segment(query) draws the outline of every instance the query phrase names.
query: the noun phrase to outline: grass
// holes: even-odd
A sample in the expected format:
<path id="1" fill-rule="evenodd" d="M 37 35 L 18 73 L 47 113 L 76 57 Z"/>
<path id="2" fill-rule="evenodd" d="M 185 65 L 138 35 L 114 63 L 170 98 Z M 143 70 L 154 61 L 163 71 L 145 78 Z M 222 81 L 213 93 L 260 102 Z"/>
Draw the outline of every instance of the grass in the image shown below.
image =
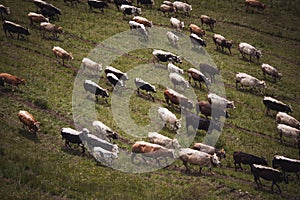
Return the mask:
<path id="1" fill-rule="evenodd" d="M 146 173 L 126 173 L 97 164 L 90 154 L 80 154 L 80 148 L 74 147 L 74 151 L 65 147 L 60 135 L 60 128 L 65 127 L 76 127 L 73 121 L 72 98 L 83 95 L 78 105 L 82 107 L 89 106 L 94 109 L 95 114 L 83 109 L 84 116 L 92 116 L 91 119 L 82 117 L 74 120 L 90 121 L 97 118 L 116 131 L 128 142 L 116 141 L 120 148 L 130 150 L 132 143 L 143 138 L 143 134 L 131 130 L 132 134 L 127 133 L 114 118 L 112 110 L 112 96 L 107 106 L 102 98 L 95 105 L 93 96 L 85 93 L 81 87 L 72 94 L 76 72 L 80 67 L 82 58 L 87 57 L 98 44 L 114 35 L 127 30 L 129 17 L 125 20 L 112 4 L 104 13 L 90 11 L 84 1 L 76 7 L 66 6 L 63 1 L 48 0 L 63 11 L 60 21 L 54 23 L 64 28 L 65 32 L 58 41 L 43 39 L 37 26 L 30 27 L 26 14 L 36 9 L 31 1 L 16 2 L 11 0 L 5 0 L 1 3 L 10 6 L 12 13 L 7 18 L 30 28 L 32 34 L 24 40 L 19 40 L 5 37 L 4 32 L 0 33 L 1 52 L 0 57 L 0 71 L 10 73 L 26 79 L 26 86 L 21 86 L 15 90 L 1 88 L 0 103 L 1 130 L 0 153 L 0 199 L 7 199 L 180 199 L 238 199 L 242 198 L 263 199 L 299 199 L 299 181 L 292 173 L 289 185 L 279 184 L 284 194 L 280 195 L 270 193 L 270 182 L 264 181 L 262 190 L 257 188 L 247 166 L 243 166 L 247 171 L 234 171 L 232 153 L 239 150 L 265 157 L 270 164 L 274 154 L 280 154 L 294 158 L 298 158 L 298 151 L 294 141 L 285 138 L 283 145 L 279 141 L 274 120 L 275 114 L 265 116 L 265 109 L 262 103 L 263 96 L 259 93 L 235 88 L 235 73 L 245 72 L 264 80 L 260 68 L 261 63 L 266 63 L 276 66 L 283 75 L 283 79 L 275 83 L 268 77 L 267 88 L 264 93 L 292 105 L 294 111 L 293 116 L 300 120 L 298 67 L 300 62 L 299 51 L 299 27 L 298 13 L 300 5 L 298 1 L 279 1 L 263 0 L 269 7 L 262 13 L 246 13 L 242 1 L 232 0 L 225 1 L 215 0 L 200 1 L 190 0 L 193 10 L 190 18 L 179 14 L 178 18 L 184 21 L 186 26 L 190 23 L 200 24 L 199 15 L 204 14 L 217 18 L 218 23 L 214 30 L 235 42 L 231 55 L 217 51 L 211 39 L 213 32 L 206 28 L 207 51 L 216 65 L 221 71 L 227 98 L 235 101 L 236 109 L 230 111 L 230 117 L 226 120 L 224 129 L 215 147 L 226 149 L 228 156 L 223 168 L 213 168 L 215 175 L 209 175 L 207 168 L 203 169 L 205 175 L 197 174 L 198 166 L 191 166 L 192 172 L 186 173 L 181 162 L 177 160 L 169 168 Z M 147 126 L 150 122 L 149 112 L 155 114 L 153 107 L 162 106 L 167 107 L 163 97 L 164 85 L 155 84 L 158 91 L 154 96 L 158 101 L 154 102 L 135 95 L 133 89 L 129 104 L 129 112 L 121 116 L 121 120 L 129 116 L 137 126 Z M 111 65 L 123 71 L 127 71 L 138 65 L 148 64 L 152 62 L 152 49 L 145 48 L 130 52 L 115 59 Z M 20 109 L 29 110 L 41 123 L 42 132 L 35 136 L 25 131 L 16 116 Z M 238 42 L 247 42 L 261 49 L 263 53 L 260 63 L 243 60 L 237 49 Z M 161 1 L 156 1 L 155 10 L 143 9 L 143 16 L 152 20 L 155 26 L 170 27 L 169 18 L 157 11 Z M 73 53 L 74 58 L 69 67 L 63 66 L 56 61 L 51 51 L 52 47 L 57 45 Z M 87 77 L 94 80 L 103 87 L 111 90 L 111 85 L 102 77 Z M 207 90 L 195 88 L 197 99 L 206 100 Z M 175 137 L 176 133 L 164 128 L 159 132 L 170 137 Z M 198 131 L 194 141 L 201 142 L 206 132 Z M 193 65 L 186 60 L 179 66 L 186 70 Z M 127 84 L 129 88 L 135 89 L 132 79 L 137 75 L 132 74 Z M 162 78 L 145 75 L 144 79 L 150 82 Z M 168 44 L 161 37 L 161 45 L 166 48 Z M 180 112 L 170 108 L 180 118 Z M 188 35 L 186 28 L 182 33 Z M 104 55 L 100 60 L 108 58 Z M 136 135 L 142 135 L 137 140 Z M 166 71 L 158 67 L 157 70 Z"/>

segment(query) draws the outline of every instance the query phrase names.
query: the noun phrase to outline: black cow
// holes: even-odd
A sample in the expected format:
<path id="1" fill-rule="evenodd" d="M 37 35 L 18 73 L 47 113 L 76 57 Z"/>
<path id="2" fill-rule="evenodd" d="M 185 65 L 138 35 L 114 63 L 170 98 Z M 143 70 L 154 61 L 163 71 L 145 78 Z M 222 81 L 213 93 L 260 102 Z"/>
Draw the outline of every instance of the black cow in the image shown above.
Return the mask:
<path id="1" fill-rule="evenodd" d="M 40 8 L 42 14 L 46 17 L 52 18 L 53 20 L 54 16 L 60 17 L 57 15 L 61 15 L 62 14 L 60 9 L 51 4 L 48 3 L 44 1 L 38 0 L 34 0 L 35 5 L 39 8 Z"/>
<path id="2" fill-rule="evenodd" d="M 197 35 L 193 33 L 190 34 L 190 39 L 195 49 L 195 47 L 198 48 L 196 47 L 200 48 L 204 46 L 205 47 L 207 46 L 205 41 Z"/>
<path id="3" fill-rule="evenodd" d="M 88 0 L 88 4 L 91 10 L 93 9 L 91 8 L 95 8 L 101 10 L 102 14 L 104 12 L 104 8 L 108 7 L 108 4 L 107 3 L 103 1 L 93 0 Z"/>
<path id="4" fill-rule="evenodd" d="M 152 53 L 153 57 L 154 55 L 155 61 L 156 59 L 159 63 L 160 61 L 163 62 L 182 63 L 182 59 L 181 57 L 176 55 L 169 52 L 164 51 L 160 50 L 154 50 Z"/>
<path id="5" fill-rule="evenodd" d="M 208 131 L 210 126 L 211 126 L 211 130 L 216 130 L 221 131 L 221 128 L 219 124 L 213 120 L 211 120 L 204 118 L 192 113 L 188 113 L 186 116 L 186 126 L 187 132 L 190 125 L 191 126 L 192 126 L 194 130 L 203 130 L 207 132 Z"/>
<path id="6" fill-rule="evenodd" d="M 10 13 L 10 8 L 5 6 L 1 4 L 0 5 L 0 11 L 2 21 L 4 18 L 4 14 L 7 15 L 11 14 Z"/>
<path id="7" fill-rule="evenodd" d="M 150 6 L 152 9 L 152 7 L 155 3 L 154 4 L 154 0 L 137 0 L 137 5 L 142 4 L 147 5 L 145 6 Z"/>
<path id="8" fill-rule="evenodd" d="M 272 161 L 272 167 L 274 168 L 278 168 L 280 167 L 283 172 L 283 173 L 288 172 L 295 172 L 299 180 L 299 176 L 298 172 L 300 172 L 300 160 L 292 159 L 288 158 L 283 156 L 275 155 Z"/>
<path id="9" fill-rule="evenodd" d="M 23 35 L 29 35 L 31 34 L 28 28 L 25 28 L 18 24 L 14 23 L 10 21 L 6 21 L 6 19 L 3 24 L 3 28 L 6 38 L 7 36 L 7 31 L 11 36 L 12 37 L 13 37 L 12 33 L 16 33 L 18 34 L 17 37 L 19 40 L 20 34 L 23 38 Z"/>
<path id="10" fill-rule="evenodd" d="M 263 165 L 268 166 L 268 164 L 265 158 L 261 157 L 261 158 L 251 154 L 245 153 L 240 151 L 238 152 L 234 152 L 233 155 L 234 160 L 235 170 L 237 170 L 237 164 L 239 164 L 240 169 L 243 170 L 241 164 L 250 164 L 248 165 L 255 164 L 259 164 Z"/>
<path id="11" fill-rule="evenodd" d="M 275 99 L 271 97 L 264 97 L 263 102 L 264 106 L 265 104 L 266 110 L 267 108 L 266 114 L 268 114 L 270 110 L 274 110 L 278 112 L 284 112 L 288 113 L 290 112 L 292 113 L 293 111 L 291 106 L 289 105 L 287 105 L 282 102 Z"/>
<path id="12" fill-rule="evenodd" d="M 200 67 L 200 71 L 204 74 L 210 77 L 210 81 L 213 82 L 215 82 L 215 76 L 220 74 L 220 72 L 218 68 L 214 67 L 204 63 L 202 63 L 198 66 Z"/>
<path id="13" fill-rule="evenodd" d="M 128 5 L 121 5 L 121 9 L 125 18 L 126 15 L 132 15 L 137 16 L 141 14 L 141 8 L 138 8 L 134 6 Z"/>
<path id="14" fill-rule="evenodd" d="M 103 99 L 104 97 L 107 104 L 108 102 L 106 98 L 107 97 L 109 97 L 109 93 L 108 93 L 107 89 L 104 89 L 97 84 L 90 80 L 85 80 L 84 85 L 83 84 L 85 91 L 88 91 L 96 96 L 96 100 L 98 103 L 98 98 L 99 94 Z"/>
<path id="15" fill-rule="evenodd" d="M 136 78 L 135 77 L 134 82 L 137 88 L 137 92 L 140 96 L 140 91 L 138 90 L 142 89 L 140 90 L 145 90 L 152 99 L 154 102 L 154 97 L 152 96 L 150 92 L 156 93 L 156 89 L 155 86 L 154 86 L 149 83 L 145 81 L 140 78 Z"/>
<path id="16" fill-rule="evenodd" d="M 267 166 L 253 164 L 252 166 L 251 164 L 251 173 L 253 174 L 254 178 L 255 181 L 258 187 L 261 187 L 262 185 L 262 184 L 259 178 L 263 178 L 263 179 L 272 181 L 271 191 L 273 192 L 273 186 L 276 185 L 279 191 L 280 194 L 281 192 L 281 190 L 278 184 L 276 184 L 284 181 L 287 185 L 288 183 L 288 177 L 278 170 L 274 169 L 270 167 L 265 167 Z"/>
<path id="17" fill-rule="evenodd" d="M 120 9 L 120 6 L 123 5 L 132 5 L 132 2 L 129 0 L 114 0 L 114 4 L 115 4 L 119 12 Z"/>
<path id="18" fill-rule="evenodd" d="M 107 73 L 106 76 L 107 80 L 113 85 L 113 87 L 117 85 L 117 86 L 124 87 L 124 85 L 123 81 L 117 78 L 115 74 L 111 73 Z"/>
<path id="19" fill-rule="evenodd" d="M 76 144 L 82 148 L 82 153 L 86 152 L 85 151 L 85 149 L 81 139 L 80 140 L 80 136 L 81 132 L 79 132 L 71 128 L 62 128 L 61 131 L 61 135 L 63 140 L 65 140 L 65 146 L 67 146 L 72 149 L 71 145 L 69 144 L 71 143 Z"/>

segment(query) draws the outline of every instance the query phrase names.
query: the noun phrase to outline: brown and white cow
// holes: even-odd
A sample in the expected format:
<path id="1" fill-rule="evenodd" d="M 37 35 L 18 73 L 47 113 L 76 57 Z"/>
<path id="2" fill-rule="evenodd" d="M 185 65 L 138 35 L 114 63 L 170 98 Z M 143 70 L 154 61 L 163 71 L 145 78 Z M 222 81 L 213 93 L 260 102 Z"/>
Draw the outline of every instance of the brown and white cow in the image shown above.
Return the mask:
<path id="1" fill-rule="evenodd" d="M 73 57 L 71 53 L 69 53 L 60 47 L 58 46 L 54 46 L 52 50 L 52 51 L 57 59 L 57 57 L 58 57 L 62 59 L 63 64 L 64 66 L 64 60 L 73 60 Z"/>
<path id="2" fill-rule="evenodd" d="M 202 37 L 206 35 L 205 31 L 198 26 L 194 24 L 191 24 L 189 25 L 190 33 L 194 33 L 195 34 L 202 38 Z"/>
<path id="3" fill-rule="evenodd" d="M 33 23 L 49 22 L 49 18 L 47 18 L 41 14 L 36 13 L 32 12 L 29 12 L 28 15 L 28 17 L 30 21 L 31 25 L 33 25 Z"/>
<path id="4" fill-rule="evenodd" d="M 52 33 L 52 34 L 54 38 L 58 38 L 58 34 L 62 34 L 63 32 L 63 28 L 59 26 L 57 26 L 54 24 L 52 24 L 47 22 L 43 22 L 40 24 L 40 28 L 42 32 L 42 37 L 45 37 L 45 32 L 47 32 Z"/>
<path id="5" fill-rule="evenodd" d="M 37 121 L 29 112 L 22 110 L 20 110 L 18 114 L 19 119 L 23 124 L 23 129 L 25 125 L 29 130 L 30 132 L 35 133 L 40 131 L 39 127 L 40 123 L 40 122 Z"/>
<path id="6" fill-rule="evenodd" d="M 216 20 L 206 15 L 201 15 L 200 18 L 202 28 L 204 23 L 205 24 L 209 26 L 212 31 L 213 31 L 213 29 L 215 25 L 217 22 Z"/>
<path id="7" fill-rule="evenodd" d="M 176 105 L 179 105 L 183 107 L 184 108 L 192 109 L 194 106 L 193 107 L 193 102 L 188 99 L 188 98 L 181 94 L 171 89 L 168 89 L 164 91 L 164 96 L 167 104 L 170 105 L 170 102 Z"/>
<path id="8" fill-rule="evenodd" d="M 0 73 L 0 85 L 3 86 L 4 86 L 4 82 L 5 83 L 15 86 L 13 87 L 18 87 L 18 85 L 23 84 L 21 85 L 25 85 L 25 79 L 22 79 L 16 76 L 6 73 Z"/>

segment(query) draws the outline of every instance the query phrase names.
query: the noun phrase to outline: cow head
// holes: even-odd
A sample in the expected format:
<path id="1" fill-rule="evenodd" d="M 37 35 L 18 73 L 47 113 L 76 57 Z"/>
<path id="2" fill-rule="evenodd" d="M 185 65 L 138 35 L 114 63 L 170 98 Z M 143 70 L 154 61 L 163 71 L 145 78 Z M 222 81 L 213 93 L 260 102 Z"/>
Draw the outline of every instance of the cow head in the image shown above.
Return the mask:
<path id="1" fill-rule="evenodd" d="M 256 50 L 255 54 L 257 59 L 259 60 L 262 55 L 262 54 L 261 50 Z"/>
<path id="2" fill-rule="evenodd" d="M 176 119 L 175 122 L 174 127 L 175 125 L 175 129 L 180 129 L 181 127 L 181 123 L 182 119 Z"/>
<path id="3" fill-rule="evenodd" d="M 25 79 L 19 79 L 18 77 L 17 82 L 17 84 L 20 84 L 25 85 L 26 83 Z"/>
<path id="4" fill-rule="evenodd" d="M 216 154 L 215 152 L 211 157 L 211 163 L 215 166 L 221 165 L 220 161 L 217 155 Z"/>
<path id="5" fill-rule="evenodd" d="M 292 114 L 293 110 L 291 105 L 287 105 L 286 110 L 287 113 L 291 112 Z"/>
<path id="6" fill-rule="evenodd" d="M 258 84 L 259 89 L 260 88 L 265 88 L 263 89 L 267 88 L 265 81 L 259 81 Z"/>
<path id="7" fill-rule="evenodd" d="M 57 29 L 57 33 L 59 33 L 59 34 L 63 33 L 63 28 L 62 27 L 58 27 Z"/>
<path id="8" fill-rule="evenodd" d="M 40 122 L 34 122 L 33 127 L 32 126 L 34 133 L 41 131 L 40 130 Z"/>
<path id="9" fill-rule="evenodd" d="M 182 20 L 180 23 L 180 29 L 183 29 L 184 27 L 184 22 Z"/>

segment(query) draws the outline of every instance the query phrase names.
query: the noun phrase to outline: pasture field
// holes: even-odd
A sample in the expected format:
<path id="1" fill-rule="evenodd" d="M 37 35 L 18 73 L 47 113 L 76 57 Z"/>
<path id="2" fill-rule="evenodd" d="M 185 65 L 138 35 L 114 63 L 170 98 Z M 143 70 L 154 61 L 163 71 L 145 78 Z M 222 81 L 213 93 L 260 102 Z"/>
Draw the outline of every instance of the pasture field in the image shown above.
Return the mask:
<path id="1" fill-rule="evenodd" d="M 82 58 L 87 56 L 98 44 L 114 35 L 129 29 L 128 24 L 130 17 L 124 18 L 113 4 L 102 13 L 97 10 L 91 11 L 84 0 L 76 6 L 67 5 L 61 0 L 46 0 L 63 10 L 60 20 L 53 22 L 64 28 L 64 33 L 56 40 L 42 38 L 38 25 L 30 26 L 27 14 L 32 11 L 36 11 L 36 7 L 31 0 L 1 0 L 1 4 L 11 7 L 11 14 L 6 18 L 31 29 L 31 35 L 22 40 L 5 36 L 0 30 L 0 72 L 6 72 L 26 79 L 27 84 L 13 91 L 11 87 L 0 88 L 0 178 L 0 199 L 158 199 L 300 199 L 300 180 L 292 173 L 288 184 L 281 183 L 282 194 L 272 194 L 270 190 L 271 182 L 262 180 L 263 188 L 257 188 L 248 166 L 243 166 L 245 171 L 235 170 L 232 155 L 234 151 L 242 151 L 265 157 L 270 165 L 274 154 L 278 154 L 299 160 L 298 149 L 294 140 L 284 138 L 284 142 L 280 143 L 275 122 L 275 111 L 267 117 L 262 101 L 264 96 L 259 92 L 235 88 L 235 73 L 245 72 L 264 80 L 261 70 L 261 63 L 267 63 L 277 68 L 283 75 L 282 79 L 275 83 L 268 77 L 266 81 L 267 85 L 264 95 L 273 97 L 292 105 L 294 111 L 291 115 L 300 120 L 300 83 L 299 79 L 300 53 L 300 21 L 299 16 L 300 2 L 292 0 L 261 0 L 269 6 L 264 12 L 245 12 L 244 0 L 188 0 L 193 7 L 190 18 L 178 13 L 178 18 L 184 21 L 187 28 L 190 23 L 200 24 L 200 15 L 205 14 L 217 19 L 217 25 L 213 31 L 235 41 L 231 55 L 217 51 L 211 38 L 214 33 L 205 26 L 207 34 L 204 38 L 207 42 L 206 50 L 220 69 L 226 92 L 226 97 L 235 102 L 236 108 L 229 111 L 230 117 L 225 121 L 225 125 L 216 147 L 226 149 L 227 161 L 222 160 L 223 167 L 212 169 L 215 174 L 210 176 L 208 169 L 203 168 L 203 174 L 198 174 L 198 166 L 191 166 L 192 172 L 186 172 L 182 162 L 178 160 L 168 167 L 160 170 L 148 173 L 126 173 L 97 164 L 87 151 L 84 155 L 75 145 L 73 150 L 66 148 L 59 132 L 62 127 L 74 127 L 72 111 L 72 96 L 73 86 L 77 71 L 80 67 Z M 144 125 L 149 124 L 148 111 L 152 104 L 167 107 L 163 97 L 163 92 L 165 88 L 157 85 L 158 92 L 153 96 L 160 100 L 153 103 L 149 100 L 133 95 L 130 100 L 130 115 L 137 124 Z M 100 120 L 121 134 L 122 140 L 115 141 L 119 147 L 130 150 L 131 146 L 137 139 L 122 132 L 114 120 L 110 106 L 105 104 L 104 100 L 100 98 L 96 106 Z M 124 72 L 137 65 L 152 62 L 152 50 L 143 49 L 138 51 L 134 51 L 117 59 L 112 65 Z M 34 136 L 23 129 L 16 113 L 22 109 L 29 110 L 41 124 L 41 132 Z M 156 27 L 170 28 L 169 18 L 157 10 L 163 0 L 157 0 L 153 9 L 142 8 L 142 16 L 152 20 Z M 262 50 L 263 55 L 259 63 L 242 59 L 237 47 L 239 42 L 247 42 Z M 53 46 L 59 46 L 72 53 L 75 59 L 67 67 L 59 64 L 51 51 Z M 195 88 L 197 97 L 202 100 L 206 99 L 207 91 L 205 87 L 203 89 Z M 200 142 L 206 133 L 198 130 L 194 142 Z M 110 89 L 111 85 L 102 76 L 98 84 Z M 162 133 L 170 137 L 176 134 L 163 129 Z M 181 66 L 185 71 L 190 67 L 186 61 Z M 190 31 L 186 28 L 182 33 L 188 35 Z M 171 109 L 179 118 L 180 113 Z"/>

